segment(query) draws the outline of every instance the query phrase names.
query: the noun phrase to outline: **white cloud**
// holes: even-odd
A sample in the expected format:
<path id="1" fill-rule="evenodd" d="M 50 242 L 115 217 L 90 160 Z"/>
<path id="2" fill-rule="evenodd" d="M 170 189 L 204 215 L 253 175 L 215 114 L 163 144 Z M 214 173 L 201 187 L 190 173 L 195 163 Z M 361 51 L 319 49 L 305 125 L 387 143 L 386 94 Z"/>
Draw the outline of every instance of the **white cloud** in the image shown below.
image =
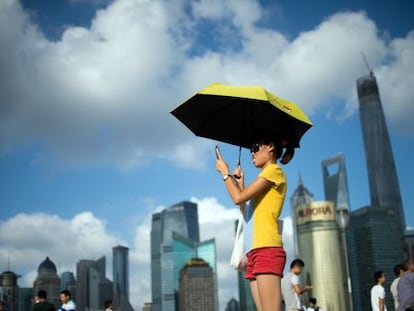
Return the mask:
<path id="1" fill-rule="evenodd" d="M 67 220 L 55 215 L 41 213 L 29 214 L 18 214 L 11 218 L 0 223 L 0 263 L 3 269 L 5 269 L 9 260 L 11 265 L 11 270 L 18 270 L 22 269 L 24 271 L 29 270 L 29 275 L 33 276 L 35 271 L 40 263 L 48 256 L 55 263 L 59 273 L 68 270 L 75 271 L 76 264 L 79 259 L 96 259 L 104 255 L 109 256 L 112 251 L 112 247 L 118 244 L 124 244 L 124 242 L 107 231 L 105 223 L 89 212 L 85 212 L 75 216 L 73 219 Z M 24 276 L 25 286 L 30 286 L 34 280 Z M 21 274 L 19 270 L 15 272 Z"/>
<path id="2" fill-rule="evenodd" d="M 356 108 L 355 79 L 367 72 L 361 57 L 362 51 L 378 76 L 384 105 L 391 127 L 413 135 L 414 131 L 413 123 L 408 121 L 412 109 L 414 48 L 412 32 L 403 38 L 387 39 L 372 21 L 363 12 L 346 12 L 332 15 L 312 29 L 305 30 L 294 38 L 288 38 L 277 30 L 260 28 L 255 22 L 267 16 L 258 1 L 239 1 L 236 6 L 232 1 L 200 1 L 188 6 L 178 0 L 170 2 L 118 0 L 97 11 L 90 28 L 73 26 L 67 27 L 61 38 L 55 42 L 48 40 L 22 9 L 19 2 L 10 0 L 0 3 L 0 63 L 2 67 L 0 89 L 2 95 L 0 139 L 0 152 L 12 152 L 20 146 L 35 139 L 43 143 L 53 156 L 66 163 L 83 164 L 110 164 L 127 170 L 149 164 L 151 158 L 167 158 L 181 166 L 192 166 L 196 157 L 207 152 L 201 140 L 195 140 L 192 134 L 168 112 L 205 85 L 217 81 L 239 84 L 262 84 L 271 91 L 296 102 L 310 114 L 322 113 L 339 119 L 354 113 Z M 221 20 L 214 30 L 214 41 L 210 47 L 201 34 L 199 26 L 204 22 L 212 22 Z M 183 160 L 179 153 L 183 146 L 193 157 Z M 47 165 L 49 156 L 39 155 L 37 165 Z M 196 56 L 190 52 L 198 47 Z"/>

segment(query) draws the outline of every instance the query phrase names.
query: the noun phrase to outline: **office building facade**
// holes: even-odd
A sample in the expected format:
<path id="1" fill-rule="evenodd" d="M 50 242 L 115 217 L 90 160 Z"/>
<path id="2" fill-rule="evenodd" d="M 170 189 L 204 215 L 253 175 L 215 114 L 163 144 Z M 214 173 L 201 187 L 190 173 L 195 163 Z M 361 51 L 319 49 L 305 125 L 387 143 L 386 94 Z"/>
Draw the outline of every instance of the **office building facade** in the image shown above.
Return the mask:
<path id="1" fill-rule="evenodd" d="M 155 311 L 175 311 L 177 306 L 177 292 L 174 277 L 174 265 L 173 242 L 174 232 L 190 240 L 194 243 L 199 243 L 199 235 L 198 214 L 197 205 L 194 203 L 185 201 L 167 208 L 160 212 L 152 215 L 151 236 L 151 278 L 152 300 L 152 309 Z"/>
<path id="2" fill-rule="evenodd" d="M 104 256 L 97 260 L 80 260 L 77 264 L 76 301 L 78 311 L 84 311 L 101 310 L 103 306 L 103 302 L 107 299 L 112 299 L 113 295 L 113 283 L 106 278 L 106 259 Z"/>
<path id="3" fill-rule="evenodd" d="M 34 293 L 32 288 L 19 287 L 18 310 L 21 311 L 31 311 L 33 307 L 33 297 L 38 293 Z M 56 308 L 60 306 L 55 306 Z"/>
<path id="4" fill-rule="evenodd" d="M 173 269 L 174 291 L 179 292 L 179 282 L 180 274 L 184 266 L 188 265 L 189 261 L 196 265 L 197 261 L 190 261 L 194 258 L 197 258 L 208 264 L 212 272 L 212 277 L 214 297 L 213 301 L 217 303 L 216 307 L 218 310 L 217 271 L 216 248 L 215 239 L 211 239 L 204 241 L 196 242 L 183 236 L 176 232 L 173 232 L 172 252 L 173 258 Z"/>
<path id="5" fill-rule="evenodd" d="M 209 263 L 200 258 L 192 258 L 186 263 L 180 271 L 179 276 L 179 311 L 191 311 L 195 310 L 200 311 L 217 311 L 215 274 Z"/>

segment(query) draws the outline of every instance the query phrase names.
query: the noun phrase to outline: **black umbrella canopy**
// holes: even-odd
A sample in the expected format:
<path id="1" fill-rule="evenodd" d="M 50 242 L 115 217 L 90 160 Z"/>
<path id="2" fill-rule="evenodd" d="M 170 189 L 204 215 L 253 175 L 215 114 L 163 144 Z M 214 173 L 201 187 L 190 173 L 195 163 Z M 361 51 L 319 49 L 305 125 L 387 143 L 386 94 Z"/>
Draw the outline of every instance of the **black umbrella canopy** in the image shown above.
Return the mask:
<path id="1" fill-rule="evenodd" d="M 299 147 L 300 140 L 304 134 L 312 125 L 310 121 L 296 105 L 265 91 L 266 97 L 258 99 L 255 95 L 251 98 L 239 96 L 230 88 L 229 95 L 217 94 L 205 92 L 208 87 L 199 92 L 172 111 L 171 113 L 191 130 L 195 135 L 212 139 L 242 147 L 250 148 L 253 143 L 260 139 L 266 138 L 278 140 L 293 147 Z M 297 109 L 301 113 L 298 119 L 295 115 Z M 218 85 L 214 84 L 209 87 Z M 217 84 L 221 86 L 227 85 Z"/>

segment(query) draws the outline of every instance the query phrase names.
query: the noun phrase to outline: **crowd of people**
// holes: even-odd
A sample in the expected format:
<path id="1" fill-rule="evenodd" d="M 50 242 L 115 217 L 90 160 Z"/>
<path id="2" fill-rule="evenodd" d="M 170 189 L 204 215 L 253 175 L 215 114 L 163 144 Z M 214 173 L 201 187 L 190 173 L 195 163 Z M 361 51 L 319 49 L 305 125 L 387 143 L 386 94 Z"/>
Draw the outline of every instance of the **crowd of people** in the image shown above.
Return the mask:
<path id="1" fill-rule="evenodd" d="M 394 266 L 394 272 L 396 277 L 390 285 L 390 291 L 392 295 L 394 303 L 394 308 L 388 308 L 385 302 L 386 292 L 385 287 L 386 279 L 383 271 L 375 271 L 373 278 L 374 278 L 374 286 L 372 287 L 370 296 L 371 300 L 371 306 L 373 311 L 388 311 L 392 309 L 396 311 L 414 311 L 414 265 L 413 260 L 409 259 L 402 264 L 398 264 Z"/>

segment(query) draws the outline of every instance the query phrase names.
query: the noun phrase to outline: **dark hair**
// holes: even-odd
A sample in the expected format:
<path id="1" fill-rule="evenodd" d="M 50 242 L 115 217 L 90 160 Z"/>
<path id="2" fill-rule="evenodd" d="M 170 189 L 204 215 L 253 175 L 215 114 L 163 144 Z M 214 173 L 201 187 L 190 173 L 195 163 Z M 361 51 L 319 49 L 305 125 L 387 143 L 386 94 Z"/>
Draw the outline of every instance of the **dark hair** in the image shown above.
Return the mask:
<path id="1" fill-rule="evenodd" d="M 404 269 L 405 271 L 409 270 L 409 265 L 413 263 L 414 262 L 410 259 L 406 259 L 404 262 Z"/>
<path id="2" fill-rule="evenodd" d="M 316 305 L 317 301 L 317 299 L 313 297 L 309 299 L 309 302 L 315 305 Z"/>
<path id="3" fill-rule="evenodd" d="M 40 298 L 45 299 L 47 298 L 47 294 L 46 290 L 39 290 L 37 294 L 37 297 Z"/>
<path id="4" fill-rule="evenodd" d="M 285 164 L 289 163 L 292 158 L 294 157 L 295 149 L 294 147 L 289 144 L 284 140 L 263 137 L 259 139 L 255 139 L 254 142 L 257 143 L 267 145 L 273 145 L 275 149 L 274 155 L 275 155 L 276 160 L 280 160 L 281 163 L 285 165 Z"/>
<path id="5" fill-rule="evenodd" d="M 375 271 L 373 277 L 375 284 L 377 284 L 380 278 L 384 275 L 383 271 Z"/>
<path id="6" fill-rule="evenodd" d="M 396 276 L 399 276 L 402 269 L 403 272 L 404 270 L 405 272 L 405 268 L 403 264 L 398 264 L 394 266 L 393 270 Z"/>
<path id="7" fill-rule="evenodd" d="M 296 266 L 301 267 L 301 268 L 305 266 L 305 265 L 304 261 L 298 258 L 296 259 L 294 259 L 291 263 L 290 267 L 291 269 Z"/>
<path id="8" fill-rule="evenodd" d="M 112 300 L 108 300 L 110 299 L 106 300 L 105 299 L 104 306 L 105 308 L 109 308 L 112 304 Z"/>
<path id="9" fill-rule="evenodd" d="M 67 289 L 63 290 L 59 293 L 62 294 L 70 298 L 71 298 L 71 292 L 70 294 L 69 290 L 65 290 Z"/>

